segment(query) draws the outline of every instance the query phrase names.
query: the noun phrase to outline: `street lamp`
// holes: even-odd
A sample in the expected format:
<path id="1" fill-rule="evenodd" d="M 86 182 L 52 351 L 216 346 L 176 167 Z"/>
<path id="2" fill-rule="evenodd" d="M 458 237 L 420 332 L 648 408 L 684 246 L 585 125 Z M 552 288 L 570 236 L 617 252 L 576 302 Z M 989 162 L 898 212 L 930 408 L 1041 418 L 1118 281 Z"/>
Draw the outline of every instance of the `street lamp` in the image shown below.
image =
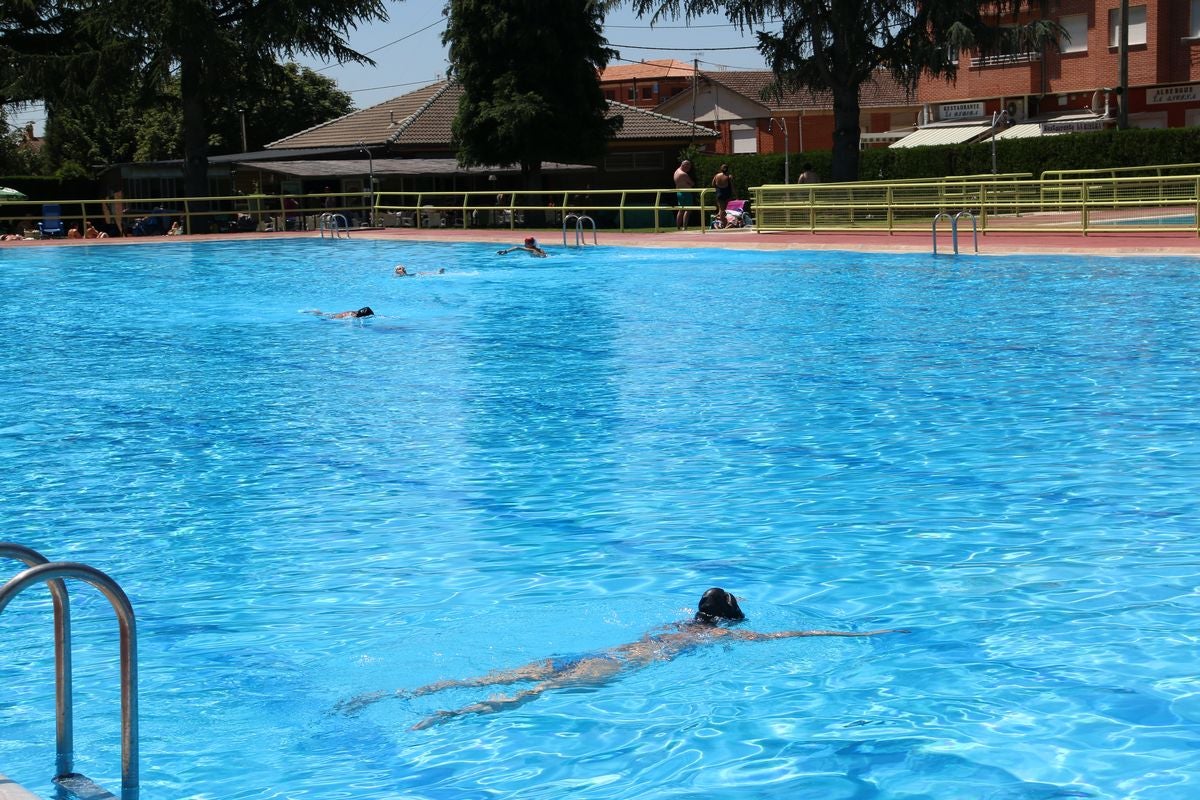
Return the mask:
<path id="1" fill-rule="evenodd" d="M 369 183 L 368 187 L 369 193 L 369 200 L 368 221 L 370 225 L 374 226 L 374 188 L 373 165 L 373 158 L 370 149 L 365 146 L 364 142 L 361 139 L 357 144 L 358 148 L 367 154 L 369 165 Z"/>
<path id="2" fill-rule="evenodd" d="M 790 157 L 789 153 L 790 149 L 788 139 L 788 129 L 786 123 L 786 119 L 781 117 L 779 120 L 783 130 L 785 143 L 785 184 L 790 184 L 790 165 L 789 163 Z M 776 118 L 769 118 L 768 125 L 768 133 L 772 132 L 774 122 Z"/>
<path id="3" fill-rule="evenodd" d="M 991 144 L 992 174 L 996 175 L 998 172 L 995 140 L 998 126 L 1002 124 L 1006 125 L 1012 120 L 1006 108 L 1003 110 L 993 112 L 992 121 Z"/>

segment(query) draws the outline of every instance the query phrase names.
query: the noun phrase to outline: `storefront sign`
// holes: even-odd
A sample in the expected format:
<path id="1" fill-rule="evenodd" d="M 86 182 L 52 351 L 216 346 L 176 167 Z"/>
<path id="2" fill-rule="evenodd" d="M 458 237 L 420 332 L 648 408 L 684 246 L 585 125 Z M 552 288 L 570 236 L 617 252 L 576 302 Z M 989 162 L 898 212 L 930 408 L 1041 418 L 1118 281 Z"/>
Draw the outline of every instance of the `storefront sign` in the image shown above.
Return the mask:
<path id="1" fill-rule="evenodd" d="M 963 119 L 967 118 L 982 117 L 984 113 L 984 106 L 983 102 L 967 102 L 962 103 L 943 104 L 939 106 L 938 116 L 939 120 Z"/>
<path id="2" fill-rule="evenodd" d="M 1044 122 L 1040 125 L 1042 134 L 1101 131 L 1105 129 L 1105 122 L 1102 118 L 1092 120 L 1072 120 L 1053 122 Z"/>
<path id="3" fill-rule="evenodd" d="M 1146 89 L 1146 104 L 1157 104 L 1183 102 L 1192 102 L 1200 100 L 1200 84 L 1193 84 L 1189 85 Z"/>

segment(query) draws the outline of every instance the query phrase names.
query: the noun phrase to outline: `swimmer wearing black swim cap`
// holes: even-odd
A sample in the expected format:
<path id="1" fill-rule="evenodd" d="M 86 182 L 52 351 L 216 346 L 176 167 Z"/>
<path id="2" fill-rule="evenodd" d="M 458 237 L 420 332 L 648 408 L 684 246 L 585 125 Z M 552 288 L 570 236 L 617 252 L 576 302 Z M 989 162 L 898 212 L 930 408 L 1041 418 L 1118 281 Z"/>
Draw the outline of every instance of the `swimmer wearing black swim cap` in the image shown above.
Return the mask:
<path id="1" fill-rule="evenodd" d="M 362 695 L 340 703 L 336 710 L 351 715 L 376 702 L 390 697 L 411 698 L 436 693 L 447 689 L 497 686 L 526 682 L 535 683 L 508 696 L 499 695 L 455 709 L 439 711 L 413 725 L 415 731 L 465 715 L 490 713 L 521 706 L 548 690 L 586 685 L 601 685 L 623 672 L 670 660 L 683 653 L 718 642 L 763 641 L 802 637 L 863 637 L 909 631 L 896 629 L 855 632 L 820 630 L 799 630 L 762 633 L 719 623 L 744 621 L 745 616 L 735 595 L 719 587 L 704 591 L 693 619 L 670 624 L 651 631 L 635 642 L 579 654 L 544 658 L 516 668 L 494 671 L 478 677 L 442 680 L 412 690 L 382 691 Z"/>

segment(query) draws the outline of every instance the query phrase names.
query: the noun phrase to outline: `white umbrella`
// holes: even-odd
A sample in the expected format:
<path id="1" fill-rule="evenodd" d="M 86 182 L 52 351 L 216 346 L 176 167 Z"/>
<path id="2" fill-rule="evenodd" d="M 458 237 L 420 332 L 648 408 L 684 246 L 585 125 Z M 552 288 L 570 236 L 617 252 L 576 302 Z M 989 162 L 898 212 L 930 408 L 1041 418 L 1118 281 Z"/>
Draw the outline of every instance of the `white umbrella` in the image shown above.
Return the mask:
<path id="1" fill-rule="evenodd" d="M 27 196 L 18 190 L 7 187 L 0 187 L 0 200 L 27 200 Z"/>

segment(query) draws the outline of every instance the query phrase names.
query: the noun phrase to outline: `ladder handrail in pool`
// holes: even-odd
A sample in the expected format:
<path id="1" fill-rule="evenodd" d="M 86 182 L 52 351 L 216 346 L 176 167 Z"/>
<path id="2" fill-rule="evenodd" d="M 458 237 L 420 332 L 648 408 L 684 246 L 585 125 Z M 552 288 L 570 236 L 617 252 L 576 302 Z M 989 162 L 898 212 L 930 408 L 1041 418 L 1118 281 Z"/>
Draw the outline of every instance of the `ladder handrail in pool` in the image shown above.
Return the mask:
<path id="1" fill-rule="evenodd" d="M 943 218 L 950 220 L 953 252 L 956 256 L 959 252 L 958 241 L 958 219 L 965 216 L 972 221 L 974 252 L 978 253 L 978 228 L 976 217 L 973 212 L 965 210 L 956 213 L 952 216 L 947 212 L 940 212 L 932 218 L 932 254 L 937 256 L 937 231 L 938 221 Z"/>
<path id="2" fill-rule="evenodd" d="M 575 246 L 586 245 L 586 237 L 584 234 L 584 222 L 590 223 L 593 234 L 593 244 L 598 245 L 595 221 L 589 216 L 585 214 L 577 214 L 572 212 L 564 215 L 562 224 L 563 244 L 564 247 L 568 246 L 567 239 L 567 228 L 568 220 L 575 219 Z"/>
<path id="3" fill-rule="evenodd" d="M 63 580 L 69 578 L 81 580 L 99 589 L 110 602 L 118 618 L 120 647 L 121 729 L 121 800 L 137 800 L 139 791 L 138 756 L 138 712 L 136 623 L 132 606 L 126 594 L 112 578 L 98 569 L 76 562 L 46 562 L 27 567 L 0 588 L 0 614 L 16 595 L 33 585 L 44 582 L 50 584 L 57 613 L 61 594 L 63 615 L 56 614 L 56 662 L 60 671 L 66 663 L 65 681 L 67 689 L 56 696 L 59 701 L 71 699 L 69 625 L 58 625 L 59 618 L 69 619 L 66 593 Z M 98 797 L 97 790 L 103 792 L 84 776 L 69 771 L 72 755 L 71 751 L 61 752 L 64 741 L 60 734 L 59 773 L 55 778 L 55 783 L 78 796 Z M 0 542 L 0 553 L 23 560 L 31 554 L 35 561 L 44 557 L 22 546 Z M 61 732 L 66 734 L 66 744 L 71 744 L 72 710 L 70 704 L 57 709 Z M 63 763 L 68 764 L 68 771 L 62 771 Z M 57 638 L 61 630 L 65 638 Z"/>
<path id="4" fill-rule="evenodd" d="M 56 695 L 56 769 L 58 775 L 67 775 L 73 772 L 73 707 L 71 674 L 72 670 L 69 597 L 64 581 L 56 579 L 48 582 L 53 602 L 54 624 Z M 28 567 L 49 563 L 49 559 L 31 548 L 12 542 L 0 542 L 0 557 L 21 561 Z"/>
<path id="5" fill-rule="evenodd" d="M 331 234 L 330 239 L 340 238 L 340 232 L 344 230 L 348 240 L 350 237 L 350 228 L 345 216 L 341 214 L 327 212 L 321 215 L 319 222 L 319 226 L 320 238 L 325 239 L 325 231 L 330 230 Z"/>

